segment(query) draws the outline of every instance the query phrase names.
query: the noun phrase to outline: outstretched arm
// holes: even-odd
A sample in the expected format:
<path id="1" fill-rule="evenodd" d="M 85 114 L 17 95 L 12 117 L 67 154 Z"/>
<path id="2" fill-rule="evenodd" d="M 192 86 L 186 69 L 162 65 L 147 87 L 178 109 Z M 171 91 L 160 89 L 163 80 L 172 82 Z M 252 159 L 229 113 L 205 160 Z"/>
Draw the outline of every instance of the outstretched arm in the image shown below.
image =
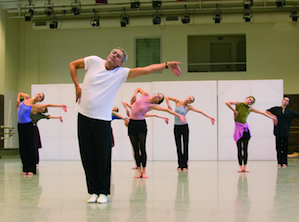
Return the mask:
<path id="1" fill-rule="evenodd" d="M 130 79 L 135 78 L 140 76 L 145 75 L 152 73 L 153 73 L 169 68 L 175 75 L 180 76 L 182 72 L 179 66 L 180 62 L 172 61 L 169 62 L 157 64 L 153 64 L 145 67 L 141 67 L 130 69 L 129 74 L 127 78 Z"/>
<path id="2" fill-rule="evenodd" d="M 83 69 L 84 67 L 84 58 L 73 61 L 69 64 L 69 68 L 70 74 L 75 86 L 76 92 L 76 102 L 81 98 L 81 94 L 82 90 L 79 84 L 78 80 L 77 69 Z"/>
<path id="3" fill-rule="evenodd" d="M 195 112 L 199 113 L 210 119 L 210 120 L 212 124 L 213 125 L 214 125 L 215 119 L 202 111 L 193 107 L 194 106 L 189 106 L 189 110 L 191 110 Z"/>
<path id="4" fill-rule="evenodd" d="M 172 110 L 172 108 L 169 103 L 169 100 L 171 100 L 175 102 L 177 106 L 177 103 L 181 102 L 181 101 L 175 98 L 171 97 L 168 97 L 167 95 L 166 100 L 165 98 L 168 108 L 168 109 Z"/>
<path id="5" fill-rule="evenodd" d="M 63 121 L 62 116 L 49 116 L 49 119 L 59 119 L 62 123 Z"/>
<path id="6" fill-rule="evenodd" d="M 130 102 L 131 102 L 131 106 L 136 100 L 136 97 L 138 93 L 141 93 L 143 95 L 141 96 L 148 95 L 148 94 L 149 93 L 144 90 L 140 88 L 136 88 L 136 90 L 135 90 Z"/>
<path id="7" fill-rule="evenodd" d="M 274 125 L 277 125 L 278 121 L 276 116 L 272 114 L 273 115 L 268 114 L 266 110 L 266 112 L 263 112 L 254 108 L 250 108 L 249 111 L 256 113 L 261 114 L 273 120 Z"/>
<path id="8" fill-rule="evenodd" d="M 61 107 L 66 113 L 67 111 L 67 107 L 66 105 L 56 104 L 36 104 L 32 106 L 31 113 L 37 113 L 39 109 L 40 110 L 41 108 L 54 107 Z"/>
<path id="9" fill-rule="evenodd" d="M 24 100 L 28 98 L 29 97 L 31 97 L 29 95 L 21 92 L 19 94 L 18 92 L 17 101 L 17 108 L 18 108 L 21 102 L 20 99 L 22 96 L 24 99 Z"/>
<path id="10" fill-rule="evenodd" d="M 277 125 L 278 122 L 277 117 L 278 116 L 276 116 L 269 111 L 266 111 L 264 112 L 270 116 L 272 116 L 273 119 L 274 117 L 273 122 L 274 123 L 272 124 Z M 276 118 L 276 120 L 274 119 Z"/>
<path id="11" fill-rule="evenodd" d="M 164 119 L 167 124 L 168 124 L 169 120 L 167 117 L 165 117 L 155 114 L 145 114 L 144 117 L 155 117 L 159 118 Z"/>
<path id="12" fill-rule="evenodd" d="M 236 108 L 240 103 L 240 101 L 229 101 L 225 103 L 234 113 L 234 119 L 236 119 L 238 115 L 238 112 L 231 106 L 235 105 Z"/>
<path id="13" fill-rule="evenodd" d="M 181 120 L 184 125 L 185 123 L 185 118 L 186 120 L 185 116 L 181 115 L 180 115 L 177 113 L 167 108 L 163 107 L 162 107 L 154 104 L 150 106 L 150 109 L 153 109 L 161 111 L 167 112 L 173 115 L 178 116 Z"/>
<path id="14" fill-rule="evenodd" d="M 126 109 L 126 113 L 129 118 L 130 116 L 130 110 L 128 108 L 132 109 L 132 105 L 131 105 L 128 103 L 124 101 L 122 103 L 125 109 Z"/>

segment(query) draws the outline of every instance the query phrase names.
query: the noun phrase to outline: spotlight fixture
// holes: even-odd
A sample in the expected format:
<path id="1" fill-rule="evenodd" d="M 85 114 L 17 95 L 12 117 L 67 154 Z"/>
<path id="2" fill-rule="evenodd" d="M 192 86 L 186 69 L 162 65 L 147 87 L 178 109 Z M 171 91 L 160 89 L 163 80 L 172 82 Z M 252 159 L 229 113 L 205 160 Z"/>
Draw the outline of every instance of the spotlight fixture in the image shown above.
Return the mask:
<path id="1" fill-rule="evenodd" d="M 91 21 L 90 23 L 92 27 L 99 27 L 100 25 L 100 21 L 99 17 L 93 17 L 92 16 Z"/>
<path id="2" fill-rule="evenodd" d="M 125 8 L 123 8 L 124 12 L 120 17 L 120 21 L 121 27 L 126 27 L 126 25 L 128 25 L 130 21 L 129 19 L 129 15 L 127 13 L 126 15 Z"/>
<path id="3" fill-rule="evenodd" d="M 159 25 L 161 22 L 161 18 L 158 14 L 158 16 L 155 16 L 152 21 L 153 21 L 153 25 Z"/>
<path id="4" fill-rule="evenodd" d="M 282 7 L 286 5 L 286 0 L 276 0 L 276 6 L 278 7 Z"/>
<path id="5" fill-rule="evenodd" d="M 243 7 L 246 11 L 246 9 L 250 9 L 251 7 L 252 5 L 253 7 L 253 0 L 243 0 Z"/>
<path id="6" fill-rule="evenodd" d="M 32 18 L 35 12 L 34 9 L 34 4 L 31 3 L 31 0 L 29 0 L 29 4 L 25 5 L 25 13 L 24 18 L 25 16 L 25 21 L 31 21 Z"/>
<path id="7" fill-rule="evenodd" d="M 190 22 L 190 16 L 189 15 L 185 15 L 181 18 L 181 22 L 184 24 L 189 24 Z"/>
<path id="8" fill-rule="evenodd" d="M 217 10 L 213 12 L 213 18 L 214 22 L 218 24 L 219 23 L 221 22 L 222 18 L 222 11 L 218 8 L 218 4 L 216 4 Z"/>
<path id="9" fill-rule="evenodd" d="M 153 14 L 153 18 L 152 19 L 153 25 L 157 25 L 161 24 L 161 15 L 158 11 L 158 10 L 155 11 L 157 12 Z"/>
<path id="10" fill-rule="evenodd" d="M 71 11 L 72 11 L 74 15 L 79 15 L 81 12 L 81 4 L 79 0 L 79 2 L 77 1 L 73 2 L 71 4 Z"/>
<path id="11" fill-rule="evenodd" d="M 58 25 L 58 20 L 56 19 L 52 19 L 49 24 L 49 28 L 52 29 L 57 29 Z"/>
<path id="12" fill-rule="evenodd" d="M 161 8 L 162 2 L 163 1 L 159 1 L 153 0 L 152 3 L 152 5 L 154 9 L 158 9 Z"/>
<path id="13" fill-rule="evenodd" d="M 133 1 L 131 1 L 131 6 L 132 10 L 133 8 L 138 9 L 140 6 L 140 1 L 139 0 L 135 1 L 137 0 Z"/>
<path id="14" fill-rule="evenodd" d="M 243 16 L 244 21 L 247 22 L 251 22 L 252 16 L 250 12 L 245 12 Z"/>
<path id="15" fill-rule="evenodd" d="M 51 16 L 54 12 L 54 4 L 49 1 L 49 3 L 45 3 L 44 7 L 44 11 L 47 16 Z"/>
<path id="16" fill-rule="evenodd" d="M 190 22 L 190 14 L 187 10 L 186 4 L 185 6 L 185 11 L 182 15 L 181 20 L 182 24 L 189 24 Z"/>
<path id="17" fill-rule="evenodd" d="M 298 20 L 298 10 L 293 10 L 292 12 L 291 10 L 290 18 L 291 18 L 293 22 L 297 22 Z"/>
<path id="18" fill-rule="evenodd" d="M 32 18 L 34 14 L 34 9 L 32 9 L 30 8 L 25 14 L 25 21 L 31 21 Z"/>
<path id="19" fill-rule="evenodd" d="M 214 22 L 218 24 L 219 23 L 220 23 L 222 19 L 222 15 L 221 10 L 219 13 L 218 11 L 214 13 L 213 18 Z"/>

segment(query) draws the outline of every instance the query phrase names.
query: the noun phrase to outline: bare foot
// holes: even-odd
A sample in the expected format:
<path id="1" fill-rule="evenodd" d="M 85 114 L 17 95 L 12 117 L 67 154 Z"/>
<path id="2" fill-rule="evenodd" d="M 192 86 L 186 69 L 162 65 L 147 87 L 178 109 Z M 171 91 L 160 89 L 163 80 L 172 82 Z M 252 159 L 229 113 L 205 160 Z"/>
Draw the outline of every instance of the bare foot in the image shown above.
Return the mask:
<path id="1" fill-rule="evenodd" d="M 243 172 L 243 170 L 241 166 L 237 172 L 239 173 Z"/>
<path id="2" fill-rule="evenodd" d="M 137 169 L 137 166 L 135 166 L 131 168 L 134 170 Z"/>
<path id="3" fill-rule="evenodd" d="M 148 178 L 148 177 L 144 171 L 142 174 L 142 178 Z"/>
<path id="4" fill-rule="evenodd" d="M 249 170 L 248 171 L 245 167 L 243 171 L 244 172 L 246 173 L 250 171 Z"/>
<path id="5" fill-rule="evenodd" d="M 181 172 L 181 168 L 177 168 L 177 171 L 180 172 Z"/>
<path id="6" fill-rule="evenodd" d="M 23 172 L 22 175 L 27 175 L 27 173 L 25 172 Z"/>
<path id="7" fill-rule="evenodd" d="M 183 172 L 187 172 L 189 170 L 187 168 L 183 168 Z"/>
<path id="8" fill-rule="evenodd" d="M 276 166 L 279 168 L 281 168 L 281 165 L 279 164 Z"/>
<path id="9" fill-rule="evenodd" d="M 33 173 L 31 172 L 29 172 L 27 173 L 28 177 L 32 177 L 33 175 Z"/>
<path id="10" fill-rule="evenodd" d="M 285 164 L 283 164 L 283 168 L 286 168 L 288 166 Z"/>
<path id="11" fill-rule="evenodd" d="M 142 176 L 142 174 L 141 173 L 137 173 L 139 174 L 134 177 L 137 178 L 141 178 Z"/>

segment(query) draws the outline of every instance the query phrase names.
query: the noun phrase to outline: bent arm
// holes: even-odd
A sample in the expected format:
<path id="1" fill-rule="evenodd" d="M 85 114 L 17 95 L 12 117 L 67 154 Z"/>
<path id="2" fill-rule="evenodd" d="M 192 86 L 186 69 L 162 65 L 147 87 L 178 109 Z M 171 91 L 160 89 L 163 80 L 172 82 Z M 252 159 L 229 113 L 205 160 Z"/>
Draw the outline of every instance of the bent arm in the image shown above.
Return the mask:
<path id="1" fill-rule="evenodd" d="M 24 100 L 28 98 L 29 97 L 31 97 L 29 95 L 21 92 L 19 94 L 18 92 L 17 101 L 17 108 L 18 108 L 21 102 L 20 99 L 22 96 L 24 99 Z"/>
<path id="2" fill-rule="evenodd" d="M 170 100 L 174 101 L 176 104 L 177 106 L 177 103 L 181 102 L 181 101 L 173 97 L 171 97 L 167 96 L 166 99 L 165 98 L 168 108 L 172 110 L 171 105 L 170 107 L 169 100 Z"/>
<path id="3" fill-rule="evenodd" d="M 170 62 L 157 64 L 153 64 L 145 67 L 141 67 L 130 69 L 129 74 L 127 78 L 130 79 L 138 77 L 144 75 L 157 72 L 168 68 L 176 75 L 180 76 L 182 72 L 179 66 L 180 62 L 172 61 Z"/>
<path id="4" fill-rule="evenodd" d="M 136 97 L 138 93 L 141 93 L 143 95 L 141 96 L 148 95 L 148 94 L 149 93 L 144 90 L 140 88 L 136 88 L 130 102 L 131 102 L 132 105 L 136 100 L 138 98 Z"/>
<path id="5" fill-rule="evenodd" d="M 129 118 L 130 116 L 130 109 L 129 111 L 128 106 L 131 110 L 132 109 L 132 105 L 131 105 L 128 103 L 124 101 L 122 103 L 125 109 L 126 109 L 126 113 Z"/>
<path id="6" fill-rule="evenodd" d="M 82 91 L 78 81 L 78 78 L 77 69 L 83 69 L 84 67 L 84 58 L 73 61 L 69 64 L 69 68 L 70 74 L 75 86 L 76 92 L 76 103 L 81 97 L 81 91 Z"/>

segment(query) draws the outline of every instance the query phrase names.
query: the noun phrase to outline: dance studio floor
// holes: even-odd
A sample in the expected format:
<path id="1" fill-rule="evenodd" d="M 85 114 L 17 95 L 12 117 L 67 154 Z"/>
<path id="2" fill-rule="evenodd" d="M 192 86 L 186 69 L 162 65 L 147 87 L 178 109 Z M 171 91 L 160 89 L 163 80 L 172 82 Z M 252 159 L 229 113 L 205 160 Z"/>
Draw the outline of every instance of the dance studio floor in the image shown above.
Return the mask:
<path id="1" fill-rule="evenodd" d="M 92 222 L 96 221 L 103 222 L 120 222 L 124 221 L 145 222 L 188 221 L 229 222 L 233 221 L 240 222 L 246 221 L 253 222 L 286 222 L 299 221 L 298 209 L 299 205 L 299 159 L 289 159 L 289 167 L 284 169 L 277 169 L 275 161 L 249 161 L 248 165 L 249 173 L 237 173 L 238 168 L 237 161 L 190 161 L 189 172 L 176 172 L 176 161 L 162 161 L 148 162 L 147 172 L 149 179 L 135 179 L 135 170 L 130 169 L 134 166 L 133 161 L 113 161 L 111 193 L 106 204 L 87 204 L 88 195 L 86 190 L 85 179 L 80 161 L 41 161 L 38 174 L 32 177 L 21 176 L 21 165 L 19 157 L 14 157 L 1 157 L 0 162 L 0 222 L 7 222 Z"/>

